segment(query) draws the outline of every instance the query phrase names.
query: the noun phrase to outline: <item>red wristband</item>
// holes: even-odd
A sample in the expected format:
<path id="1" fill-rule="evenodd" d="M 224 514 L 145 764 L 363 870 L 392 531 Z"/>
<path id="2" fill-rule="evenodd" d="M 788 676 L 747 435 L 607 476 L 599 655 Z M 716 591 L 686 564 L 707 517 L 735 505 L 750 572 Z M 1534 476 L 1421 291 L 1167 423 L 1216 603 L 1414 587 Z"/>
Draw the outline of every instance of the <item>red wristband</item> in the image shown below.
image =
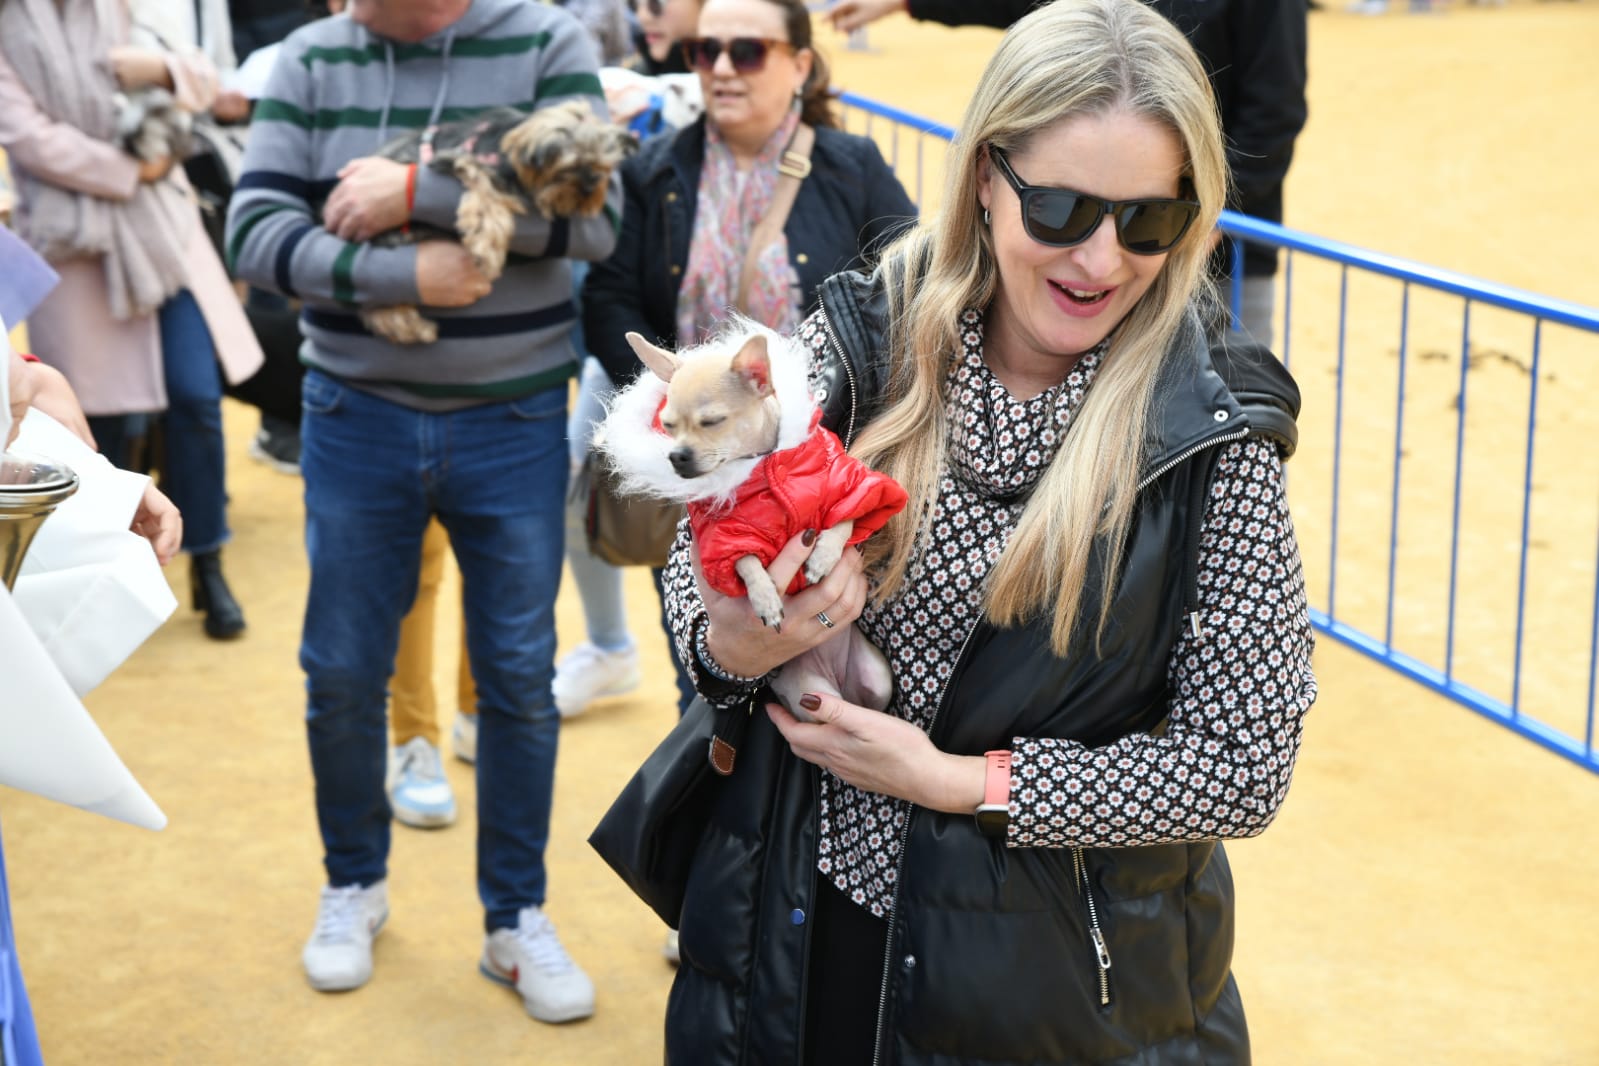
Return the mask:
<path id="1" fill-rule="evenodd" d="M 407 166 L 405 194 L 407 218 L 406 222 L 402 224 L 401 229 L 402 233 L 409 233 L 410 225 L 410 217 L 414 210 L 415 192 L 417 173 L 417 164 L 412 163 Z"/>
<path id="2" fill-rule="evenodd" d="M 19 352 L 18 354 L 24 361 L 36 363 L 42 362 L 37 356 L 29 353 Z"/>

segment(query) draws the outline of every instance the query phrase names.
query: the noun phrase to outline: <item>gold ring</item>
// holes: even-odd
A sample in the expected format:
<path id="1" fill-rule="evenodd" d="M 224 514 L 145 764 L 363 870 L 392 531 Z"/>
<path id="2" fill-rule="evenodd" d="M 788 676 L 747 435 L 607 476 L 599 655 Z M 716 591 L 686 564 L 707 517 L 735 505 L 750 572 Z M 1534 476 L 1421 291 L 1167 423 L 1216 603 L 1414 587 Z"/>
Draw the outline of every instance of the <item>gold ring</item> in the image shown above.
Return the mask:
<path id="1" fill-rule="evenodd" d="M 835 628 L 835 624 L 827 615 L 825 611 L 819 611 L 815 616 L 818 622 L 822 624 L 825 628 L 830 629 Z"/>

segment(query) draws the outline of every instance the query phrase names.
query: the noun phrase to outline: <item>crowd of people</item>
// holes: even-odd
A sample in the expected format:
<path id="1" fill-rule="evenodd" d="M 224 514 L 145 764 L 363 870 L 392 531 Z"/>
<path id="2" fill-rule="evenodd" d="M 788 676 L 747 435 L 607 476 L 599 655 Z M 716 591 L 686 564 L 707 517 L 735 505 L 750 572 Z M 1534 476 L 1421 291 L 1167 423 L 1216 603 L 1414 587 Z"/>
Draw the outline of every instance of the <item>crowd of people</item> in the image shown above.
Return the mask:
<path id="1" fill-rule="evenodd" d="M 321 13 L 294 2 L 206 0 L 172 25 L 133 0 L 8 0 L 0 6 L 0 139 L 18 179 L 16 228 L 63 280 L 27 323 L 32 352 L 72 384 L 100 450 L 125 467 L 155 469 L 181 515 L 193 602 L 216 640 L 246 629 L 219 559 L 228 535 L 220 405 L 225 389 L 263 407 L 262 453 L 303 478 L 309 587 L 299 653 L 324 874 L 301 964 L 314 989 L 349 992 L 368 982 L 387 911 L 391 823 L 438 829 L 456 821 L 431 655 L 441 569 L 452 553 L 461 574 L 462 639 L 450 748 L 474 767 L 482 974 L 513 989 L 532 1018 L 558 1024 L 595 1014 L 595 987 L 547 915 L 546 848 L 561 720 L 642 682 L 618 570 L 589 553 L 571 493 L 607 397 L 642 371 L 626 333 L 678 350 L 714 336 L 735 312 L 802 343 L 827 427 L 910 493 L 907 509 L 817 583 L 787 597 L 780 629 L 705 585 L 686 525 L 657 581 L 680 709 L 744 707 L 785 772 L 730 777 L 707 806 L 723 862 L 695 879 L 665 948 L 678 970 L 666 1021 L 669 1062 L 1247 1061 L 1247 1033 L 1230 963 L 1233 894 L 1220 839 L 1260 833 L 1283 801 L 1315 684 L 1303 581 L 1282 481 L 1298 394 L 1270 356 L 1272 254 L 1245 252 L 1243 322 L 1219 314 L 1216 217 L 1228 205 L 1280 220 L 1282 183 L 1304 115 L 1304 5 L 1260 0 L 1189 6 L 1119 0 L 967 6 L 1008 31 L 978 83 L 950 156 L 941 213 L 922 218 L 873 140 L 844 131 L 805 0 L 349 0 Z M 597 211 L 516 212 L 502 270 L 460 240 L 465 172 L 390 157 L 390 141 L 499 108 L 535 113 L 576 102 L 637 132 L 642 144 L 610 177 Z M 802 720 L 769 700 L 773 673 L 853 623 L 889 660 L 896 683 L 886 712 L 808 693 Z M 207 227 L 178 149 L 141 158 L 125 137 L 129 108 L 168 103 L 245 146 L 226 170 L 226 225 Z M 574 576 L 587 632 L 556 662 L 555 597 L 564 568 Z M 422 306 L 438 339 L 403 343 L 376 329 L 370 311 Z M 807 530 L 770 565 L 785 589 L 816 542 Z M 233 68 L 265 51 L 265 80 L 239 87 Z"/>

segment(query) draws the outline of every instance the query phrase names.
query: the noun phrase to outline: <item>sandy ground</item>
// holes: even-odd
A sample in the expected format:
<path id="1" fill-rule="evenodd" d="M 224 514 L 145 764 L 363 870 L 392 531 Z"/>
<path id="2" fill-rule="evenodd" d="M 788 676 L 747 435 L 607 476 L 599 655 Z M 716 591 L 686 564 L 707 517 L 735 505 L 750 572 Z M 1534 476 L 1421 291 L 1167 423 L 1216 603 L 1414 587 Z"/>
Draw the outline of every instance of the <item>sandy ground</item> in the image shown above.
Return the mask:
<path id="1" fill-rule="evenodd" d="M 21 954 L 50 1063 L 646 1063 L 660 1060 L 660 1018 L 672 974 L 658 955 L 663 930 L 583 843 L 598 814 L 671 721 L 671 686 L 646 574 L 628 575 L 648 680 L 638 694 L 603 704 L 564 727 L 552 841 L 550 912 L 599 987 L 594 1020 L 556 1029 L 527 1020 L 513 996 L 475 974 L 481 921 L 473 889 L 470 801 L 457 827 L 429 834 L 396 827 L 391 882 L 393 918 L 377 945 L 375 980 L 357 994 L 321 997 L 303 983 L 297 952 L 313 921 L 320 874 L 295 653 L 305 587 L 298 483 L 244 459 L 253 416 L 229 409 L 234 540 L 226 562 L 252 626 L 241 643 L 212 645 L 186 607 L 89 703 L 108 734 L 172 820 L 157 836 L 7 791 L 0 798 Z M 1316 658 L 1323 695 L 1310 719 L 1294 792 L 1270 833 L 1231 848 L 1240 897 L 1237 967 L 1261 1064 L 1584 1064 L 1599 1061 L 1593 982 L 1599 927 L 1591 916 L 1599 785 L 1593 776 L 1325 639 Z M 1289 185 L 1290 226 L 1578 302 L 1599 303 L 1591 252 L 1599 223 L 1585 186 L 1598 161 L 1590 131 L 1599 93 L 1590 55 L 1599 38 L 1599 6 L 1511 2 L 1510 7 L 1367 19 L 1326 12 L 1311 17 L 1312 114 Z M 1353 281 L 1343 406 L 1337 610 L 1370 632 L 1383 633 L 1395 425 L 1403 423 L 1398 638 L 1441 654 L 1453 459 L 1461 347 L 1459 307 L 1415 299 L 1404 410 L 1397 405 L 1397 289 Z M 1524 697 L 1570 730 L 1581 729 L 1596 540 L 1594 419 L 1581 401 L 1594 373 L 1593 341 L 1543 338 Z M 1508 696 L 1506 597 L 1512 620 L 1530 375 L 1496 353 L 1527 360 L 1530 329 L 1478 314 L 1468 392 L 1466 483 L 1455 657 L 1463 678 Z M 1297 265 L 1291 360 L 1306 393 L 1302 451 L 1291 467 L 1295 512 L 1316 605 L 1326 608 L 1331 570 L 1331 444 L 1335 427 L 1338 276 Z M 918 113 L 953 123 L 996 35 L 898 22 L 873 27 L 869 54 L 834 53 L 839 83 Z M 452 692 L 454 619 L 440 623 L 439 691 Z M 579 607 L 567 588 L 559 606 L 563 648 L 582 639 Z M 472 797 L 470 769 L 449 761 L 458 796 Z M 181 600 L 186 570 L 170 573 Z"/>

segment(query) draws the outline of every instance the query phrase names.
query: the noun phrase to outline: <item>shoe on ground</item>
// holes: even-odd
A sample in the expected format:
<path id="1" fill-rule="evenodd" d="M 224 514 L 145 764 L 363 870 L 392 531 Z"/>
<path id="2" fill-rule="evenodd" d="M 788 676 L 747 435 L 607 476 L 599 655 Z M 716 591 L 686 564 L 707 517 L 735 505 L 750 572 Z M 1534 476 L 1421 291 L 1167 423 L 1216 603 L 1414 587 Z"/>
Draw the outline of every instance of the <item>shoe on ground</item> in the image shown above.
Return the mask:
<path id="1" fill-rule="evenodd" d="M 680 964 L 679 935 L 678 930 L 669 930 L 662 949 L 662 955 L 674 968 Z"/>
<path id="2" fill-rule="evenodd" d="M 301 439 L 297 424 L 263 414 L 261 427 L 252 440 L 248 449 L 250 457 L 269 466 L 282 473 L 294 476 L 300 476 Z"/>
<path id="3" fill-rule="evenodd" d="M 385 923 L 388 911 L 385 880 L 364 888 L 358 885 L 323 888 L 315 930 L 302 951 L 302 962 L 311 987 L 324 992 L 348 991 L 361 987 L 370 979 L 372 971 L 372 941 Z"/>
<path id="4" fill-rule="evenodd" d="M 439 828 L 452 824 L 456 818 L 456 804 L 452 789 L 444 773 L 439 751 L 423 737 L 416 737 L 399 747 L 390 749 L 388 774 L 386 782 L 389 801 L 395 819 L 408 826 L 419 828 Z"/>
<path id="5" fill-rule="evenodd" d="M 483 974 L 496 982 L 512 987 L 521 995 L 527 1014 L 538 1020 L 555 1024 L 592 1017 L 595 1007 L 594 990 L 590 979 L 565 951 L 551 922 L 537 905 L 520 910 L 518 927 L 497 929 L 486 937 L 480 968 Z"/>
<path id="6" fill-rule="evenodd" d="M 456 758 L 472 765 L 476 760 L 478 729 L 478 716 L 474 713 L 457 711 L 452 729 L 452 750 Z"/>
<path id="7" fill-rule="evenodd" d="M 588 642 L 584 642 L 571 651 L 557 664 L 552 689 L 555 704 L 560 715 L 565 719 L 581 714 L 597 699 L 625 694 L 637 688 L 641 681 L 637 645 L 610 652 Z"/>

